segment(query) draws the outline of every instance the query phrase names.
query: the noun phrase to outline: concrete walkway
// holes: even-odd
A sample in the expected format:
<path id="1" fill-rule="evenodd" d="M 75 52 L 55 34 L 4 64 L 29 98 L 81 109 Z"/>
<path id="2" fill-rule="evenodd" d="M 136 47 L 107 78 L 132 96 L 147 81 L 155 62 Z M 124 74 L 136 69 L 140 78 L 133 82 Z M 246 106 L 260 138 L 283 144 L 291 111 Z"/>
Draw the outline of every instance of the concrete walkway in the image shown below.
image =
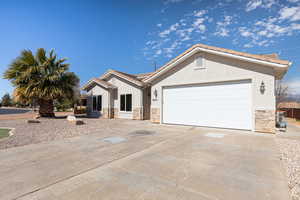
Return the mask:
<path id="1" fill-rule="evenodd" d="M 288 124 L 287 131 L 285 132 L 278 132 L 280 133 L 276 135 L 280 138 L 291 139 L 300 141 L 300 125 L 298 125 L 294 122 L 290 120 L 289 119 Z"/>
<path id="2" fill-rule="evenodd" d="M 47 143 L 23 146 L 0 151 L 0 199 L 47 200 L 68 199 L 72 200 L 95 199 L 190 199 L 204 200 L 229 199 L 268 199 L 273 200 L 288 199 L 288 193 L 287 182 L 281 166 L 273 135 L 251 133 L 247 132 L 158 125 L 136 122 L 136 126 L 128 127 L 112 127 L 89 136 L 84 136 Z"/>

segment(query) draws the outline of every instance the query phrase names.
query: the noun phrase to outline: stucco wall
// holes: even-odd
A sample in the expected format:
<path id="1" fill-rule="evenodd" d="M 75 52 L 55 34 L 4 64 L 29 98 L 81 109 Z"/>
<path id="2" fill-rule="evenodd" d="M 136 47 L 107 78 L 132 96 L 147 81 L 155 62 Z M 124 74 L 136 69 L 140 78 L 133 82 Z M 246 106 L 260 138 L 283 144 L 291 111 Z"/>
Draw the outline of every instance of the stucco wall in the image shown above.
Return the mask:
<path id="1" fill-rule="evenodd" d="M 92 96 L 98 95 L 102 95 L 102 108 L 101 115 L 103 114 L 103 110 L 108 108 L 108 90 L 98 85 L 95 85 L 94 87 L 90 89 L 87 93 L 88 97 L 87 108 L 88 106 L 88 113 L 96 112 L 98 111 L 93 111 L 93 103 Z"/>
<path id="2" fill-rule="evenodd" d="M 135 109 L 144 107 L 143 106 L 142 99 L 142 90 L 136 86 L 135 86 L 131 83 L 125 80 L 115 76 L 111 76 L 107 81 L 117 87 L 117 90 L 113 93 L 112 98 L 112 103 L 113 107 L 118 109 L 118 114 L 115 116 L 118 116 L 118 118 L 127 118 L 132 119 L 133 117 L 133 112 L 124 112 L 120 111 L 120 95 L 123 94 L 132 94 L 132 111 Z"/>
<path id="3" fill-rule="evenodd" d="M 158 97 L 155 101 L 152 96 L 151 108 L 157 108 L 161 110 L 162 88 L 164 86 L 191 84 L 228 81 L 251 79 L 252 83 L 252 94 L 253 124 L 255 120 L 255 110 L 275 110 L 275 105 L 274 84 L 275 80 L 274 76 L 274 72 L 272 68 L 246 62 L 209 54 L 199 53 L 194 55 L 183 62 L 179 64 L 170 71 L 154 82 L 151 89 L 151 93 L 153 97 L 153 91 L 156 89 L 158 93 Z M 194 61 L 196 57 L 200 55 L 204 57 L 205 69 L 195 69 L 195 65 Z M 264 94 L 261 94 L 260 87 L 262 81 L 264 82 L 266 90 Z"/>

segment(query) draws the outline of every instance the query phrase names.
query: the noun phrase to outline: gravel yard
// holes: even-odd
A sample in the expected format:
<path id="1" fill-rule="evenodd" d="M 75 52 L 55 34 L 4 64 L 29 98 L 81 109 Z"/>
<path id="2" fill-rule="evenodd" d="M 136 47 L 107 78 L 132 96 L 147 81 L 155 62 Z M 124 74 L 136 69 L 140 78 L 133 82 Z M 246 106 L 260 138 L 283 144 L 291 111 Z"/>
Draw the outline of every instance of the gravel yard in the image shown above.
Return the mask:
<path id="1" fill-rule="evenodd" d="M 14 134 L 10 137 L 0 141 L 0 149 L 2 149 L 42 142 L 55 140 L 77 136 L 81 135 L 94 133 L 98 130 L 109 129 L 109 127 L 105 124 L 106 120 L 102 119 L 82 118 L 85 123 L 84 125 L 76 125 L 73 123 L 68 121 L 64 118 L 49 119 L 41 118 L 39 123 L 28 124 L 26 119 L 4 120 L 0 120 L 0 127 L 8 127 L 15 128 Z M 130 121 L 126 119 L 126 123 L 130 123 Z"/>
<path id="2" fill-rule="evenodd" d="M 285 167 L 288 179 L 288 184 L 292 200 L 299 200 L 300 198 L 300 141 L 298 140 L 287 139 L 281 138 L 276 138 L 276 141 L 279 147 L 281 155 L 281 157 L 280 157 L 283 162 L 284 166 Z"/>

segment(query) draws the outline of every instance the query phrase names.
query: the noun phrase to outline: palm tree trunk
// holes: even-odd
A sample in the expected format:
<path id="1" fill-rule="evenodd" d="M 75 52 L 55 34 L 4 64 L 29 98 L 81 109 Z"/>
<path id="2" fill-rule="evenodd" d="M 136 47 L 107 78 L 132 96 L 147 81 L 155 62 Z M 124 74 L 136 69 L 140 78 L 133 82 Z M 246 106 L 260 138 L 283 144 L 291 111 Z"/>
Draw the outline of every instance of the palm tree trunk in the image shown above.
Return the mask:
<path id="1" fill-rule="evenodd" d="M 40 107 L 39 110 L 39 115 L 42 117 L 55 117 L 54 111 L 53 100 L 48 100 L 40 99 L 38 102 Z"/>

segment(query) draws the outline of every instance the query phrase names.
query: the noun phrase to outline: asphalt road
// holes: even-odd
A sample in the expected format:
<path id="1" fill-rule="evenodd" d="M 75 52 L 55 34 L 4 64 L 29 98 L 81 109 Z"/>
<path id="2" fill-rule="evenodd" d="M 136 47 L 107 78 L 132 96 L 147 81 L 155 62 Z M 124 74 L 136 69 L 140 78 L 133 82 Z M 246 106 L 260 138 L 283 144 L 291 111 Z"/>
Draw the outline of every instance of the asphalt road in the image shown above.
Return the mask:
<path id="1" fill-rule="evenodd" d="M 32 110 L 28 109 L 24 108 L 25 109 L 21 108 L 7 108 L 5 107 L 3 108 L 4 107 L 0 108 L 0 115 L 5 114 L 21 114 L 30 112 Z"/>

